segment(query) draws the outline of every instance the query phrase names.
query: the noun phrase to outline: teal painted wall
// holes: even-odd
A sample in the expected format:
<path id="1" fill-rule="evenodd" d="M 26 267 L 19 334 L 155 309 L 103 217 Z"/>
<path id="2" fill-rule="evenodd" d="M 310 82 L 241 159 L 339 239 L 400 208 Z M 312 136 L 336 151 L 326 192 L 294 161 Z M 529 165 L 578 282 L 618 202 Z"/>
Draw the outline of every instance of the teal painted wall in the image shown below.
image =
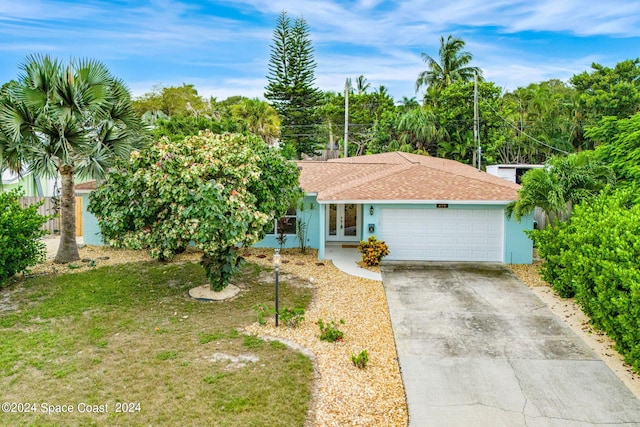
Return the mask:
<path id="1" fill-rule="evenodd" d="M 532 260 L 533 243 L 524 231 L 533 229 L 533 214 L 522 218 L 520 222 L 504 217 L 504 248 L 503 263 L 530 264 Z M 324 259 L 325 233 L 325 205 L 318 205 L 315 196 L 306 196 L 304 199 L 305 209 L 297 211 L 298 219 L 308 222 L 307 241 L 307 247 L 318 249 L 318 255 L 319 259 Z M 371 235 L 379 236 L 380 231 L 380 212 L 383 207 L 388 207 L 412 209 L 436 209 L 436 205 L 392 204 L 363 204 L 362 209 L 361 235 L 363 240 L 367 240 Z M 98 225 L 97 218 L 85 210 L 88 205 L 88 194 L 82 194 L 83 200 L 83 231 L 85 244 L 94 245 L 103 245 Z M 274 235 L 268 235 L 261 241 L 254 246 L 275 248 L 280 247 Z M 455 205 L 455 209 L 491 209 L 502 210 L 505 206 L 487 205 Z M 295 248 L 299 247 L 298 237 L 294 235 L 288 235 L 284 248 Z M 369 233 L 369 225 L 374 225 L 374 231 Z M 370 206 L 373 206 L 373 215 L 370 214 Z"/>
<path id="2" fill-rule="evenodd" d="M 520 222 L 516 221 L 514 217 L 510 219 L 505 216 L 505 220 L 504 263 L 511 264 L 531 264 L 533 260 L 533 242 L 527 235 L 525 231 L 533 229 L 534 220 L 532 212 L 531 214 L 521 218 Z"/>
<path id="3" fill-rule="evenodd" d="M 525 230 L 529 230 L 533 229 L 533 213 L 531 215 L 524 217 L 518 223 L 514 218 L 510 219 L 505 216 L 504 223 L 504 247 L 503 263 L 524 264 L 528 264 L 532 263 L 533 253 L 533 241 L 526 235 Z M 366 240 L 372 235 L 378 236 L 380 232 L 380 212 L 382 208 L 425 209 L 437 209 L 435 204 L 426 205 L 406 204 L 365 204 L 363 207 L 362 240 Z M 450 209 L 454 209 L 472 210 L 470 209 L 500 210 L 504 209 L 504 206 L 494 205 L 472 204 L 474 205 L 450 205 Z M 375 229 L 373 233 L 369 233 L 369 224 L 373 225 Z M 373 206 L 373 215 L 370 215 L 370 207 Z"/>
<path id="4" fill-rule="evenodd" d="M 362 223 L 361 240 L 367 241 L 370 236 L 374 236 L 378 237 L 380 226 L 379 221 L 379 215 L 381 207 L 384 206 L 389 207 L 390 205 L 366 204 L 362 206 Z M 374 230 L 371 233 L 369 230 L 369 225 L 372 225 Z M 373 207 L 373 215 L 371 215 L 370 210 L 371 207 Z M 402 207 L 399 204 L 398 207 Z"/>
<path id="5" fill-rule="evenodd" d="M 297 221 L 303 221 L 308 224 L 307 228 L 306 247 L 318 249 L 320 246 L 320 223 L 319 218 L 321 210 L 316 200 L 316 196 L 306 196 L 303 200 L 304 209 L 297 209 Z M 278 248 L 279 244 L 277 240 L 277 235 L 271 234 L 253 246 L 258 247 Z M 297 248 L 300 246 L 298 236 L 294 235 L 287 235 L 284 248 Z"/>
<path id="6" fill-rule="evenodd" d="M 308 223 L 307 240 L 307 247 L 318 249 L 320 244 L 319 205 L 317 204 L 315 196 L 308 196 L 303 199 L 304 203 L 304 210 L 298 210 L 297 213 L 298 218 Z M 89 205 L 89 194 L 83 193 L 81 195 L 83 199 L 83 234 L 85 244 L 92 245 L 104 245 L 100 232 L 97 218 L 85 208 Z M 280 247 L 276 239 L 277 235 L 268 235 L 254 246 L 259 247 Z M 294 248 L 299 247 L 299 241 L 297 235 L 288 235 L 284 247 L 289 248 Z"/>
<path id="7" fill-rule="evenodd" d="M 98 245 L 96 246 L 104 245 L 100 231 L 97 218 L 91 213 L 86 210 L 89 203 L 89 193 L 81 193 L 80 196 L 82 197 L 83 235 L 84 243 L 87 245 Z"/>

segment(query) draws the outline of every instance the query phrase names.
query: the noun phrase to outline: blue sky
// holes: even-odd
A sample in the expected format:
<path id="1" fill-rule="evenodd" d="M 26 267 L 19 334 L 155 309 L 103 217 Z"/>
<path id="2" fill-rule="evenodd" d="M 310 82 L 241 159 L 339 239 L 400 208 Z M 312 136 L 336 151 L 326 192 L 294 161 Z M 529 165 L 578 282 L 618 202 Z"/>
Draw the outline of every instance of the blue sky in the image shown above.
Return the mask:
<path id="1" fill-rule="evenodd" d="M 193 83 L 201 95 L 222 99 L 234 95 L 263 97 L 272 35 L 278 14 L 285 9 L 292 18 L 302 16 L 308 23 L 315 52 L 317 86 L 323 90 L 342 90 L 346 78 L 364 75 L 374 88 L 384 84 L 395 99 L 416 96 L 414 88 L 417 74 L 425 68 L 420 52 L 437 57 L 440 36 L 454 35 L 463 38 L 474 57 L 473 64 L 483 69 L 485 78 L 508 90 L 553 78 L 566 80 L 575 74 L 589 69 L 592 62 L 614 67 L 618 61 L 640 57 L 640 2 L 636 0 L 460 0 L 454 2 L 443 0 L 384 1 L 374 0 L 345 1 L 331 0 L 302 1 L 288 0 L 182 0 L 128 1 L 0 0 L 0 84 L 18 77 L 20 64 L 29 53 L 47 53 L 62 59 L 85 57 L 100 59 L 116 75 L 126 82 L 135 97 L 148 92 L 156 85 L 170 86 Z"/>

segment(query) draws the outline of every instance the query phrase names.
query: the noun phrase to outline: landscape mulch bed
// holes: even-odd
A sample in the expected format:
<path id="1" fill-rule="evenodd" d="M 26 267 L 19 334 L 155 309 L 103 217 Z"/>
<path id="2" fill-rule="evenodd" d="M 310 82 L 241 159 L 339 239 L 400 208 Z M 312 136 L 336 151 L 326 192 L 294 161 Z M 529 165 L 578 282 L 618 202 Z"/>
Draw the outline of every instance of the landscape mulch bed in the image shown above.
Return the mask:
<path id="1" fill-rule="evenodd" d="M 303 257 L 294 249 L 281 252 L 283 259 L 292 258 L 298 261 L 281 265 L 281 272 L 302 278 L 315 288 L 314 298 L 305 314 L 306 321 L 296 328 L 275 327 L 272 321 L 263 327 L 256 323 L 246 328 L 250 332 L 262 336 L 278 338 L 293 342 L 311 351 L 314 355 L 317 372 L 317 395 L 315 417 L 315 425 L 324 426 L 407 426 L 408 416 L 403 383 L 401 378 L 386 297 L 382 282 L 353 277 L 335 268 L 329 260 L 318 266 L 316 251 L 309 250 Z M 318 319 L 337 322 L 345 337 L 342 342 L 331 343 L 319 340 L 320 331 L 316 323 Z M 369 355 L 369 364 L 363 369 L 356 368 L 351 361 L 351 355 L 360 353 L 365 348 Z M 266 266 L 272 265 L 270 256 L 263 258 L 249 257 L 248 260 Z M 273 250 L 255 249 L 256 253 L 271 254 Z"/>

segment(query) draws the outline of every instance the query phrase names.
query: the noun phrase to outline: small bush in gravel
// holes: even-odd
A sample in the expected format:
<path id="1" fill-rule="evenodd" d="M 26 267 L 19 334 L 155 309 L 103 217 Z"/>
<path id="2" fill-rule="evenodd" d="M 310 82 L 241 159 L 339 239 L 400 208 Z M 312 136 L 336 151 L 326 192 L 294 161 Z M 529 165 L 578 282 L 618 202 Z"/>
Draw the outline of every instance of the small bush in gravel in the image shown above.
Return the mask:
<path id="1" fill-rule="evenodd" d="M 339 329 L 337 324 L 333 321 L 329 321 L 326 325 L 323 320 L 319 319 L 317 322 L 321 332 L 320 339 L 326 341 L 331 342 L 342 341 L 344 333 Z M 340 319 L 340 324 L 344 324 L 344 320 Z"/>
<path id="2" fill-rule="evenodd" d="M 362 254 L 362 261 L 365 265 L 370 266 L 378 266 L 380 263 L 383 257 L 388 255 L 389 251 L 388 247 L 384 241 L 378 241 L 375 236 L 370 236 L 367 242 L 361 241 L 358 247 L 358 251 Z"/>
<path id="3" fill-rule="evenodd" d="M 254 312 L 256 316 L 257 322 L 261 325 L 266 325 L 265 315 L 266 316 L 267 316 L 273 313 L 272 309 L 268 307 L 264 303 L 260 303 L 253 306 L 252 309 Z"/>
<path id="4" fill-rule="evenodd" d="M 354 365 L 360 369 L 364 369 L 368 363 L 369 359 L 368 358 L 368 353 L 366 349 L 361 351 L 358 355 L 353 354 L 351 355 L 351 359 Z"/>
<path id="5" fill-rule="evenodd" d="M 280 319 L 284 322 L 286 326 L 294 328 L 298 326 L 305 318 L 305 310 L 302 308 L 292 308 L 286 307 L 279 311 L 281 312 L 279 314 Z"/>

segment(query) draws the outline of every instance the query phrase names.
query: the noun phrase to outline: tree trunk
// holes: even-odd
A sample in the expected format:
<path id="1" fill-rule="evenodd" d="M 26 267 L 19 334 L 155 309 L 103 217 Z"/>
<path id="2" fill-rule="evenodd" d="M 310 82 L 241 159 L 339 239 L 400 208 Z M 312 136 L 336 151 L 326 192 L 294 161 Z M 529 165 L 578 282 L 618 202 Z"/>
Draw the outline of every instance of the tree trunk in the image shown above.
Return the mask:
<path id="1" fill-rule="evenodd" d="M 74 167 L 65 165 L 60 168 L 62 193 L 60 202 L 61 228 L 61 233 L 60 242 L 57 253 L 54 260 L 55 263 L 69 263 L 80 259 L 76 239 L 76 226 L 75 203 L 74 180 Z"/>

